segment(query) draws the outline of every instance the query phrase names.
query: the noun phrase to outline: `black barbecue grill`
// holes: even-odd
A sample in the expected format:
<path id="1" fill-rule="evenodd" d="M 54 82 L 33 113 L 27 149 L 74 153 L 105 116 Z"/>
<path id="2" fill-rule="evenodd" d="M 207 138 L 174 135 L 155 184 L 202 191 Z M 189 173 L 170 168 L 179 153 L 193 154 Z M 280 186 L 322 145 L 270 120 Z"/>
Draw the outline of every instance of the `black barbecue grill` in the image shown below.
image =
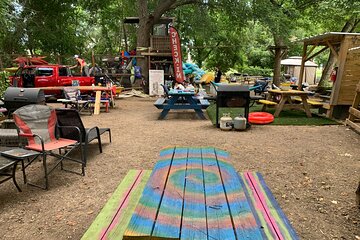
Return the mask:
<path id="1" fill-rule="evenodd" d="M 247 127 L 251 126 L 248 122 L 249 107 L 250 97 L 249 87 L 248 86 L 238 85 L 224 84 L 220 84 L 217 90 L 216 111 L 216 126 L 220 128 L 219 119 L 219 108 L 244 108 L 244 117 L 246 118 L 247 122 Z"/>
<path id="2" fill-rule="evenodd" d="M 7 110 L 7 114 L 9 115 L 17 109 L 23 106 L 30 104 L 45 104 L 45 95 L 43 90 L 42 89 L 34 88 L 26 88 L 8 87 L 4 94 L 4 105 Z"/>

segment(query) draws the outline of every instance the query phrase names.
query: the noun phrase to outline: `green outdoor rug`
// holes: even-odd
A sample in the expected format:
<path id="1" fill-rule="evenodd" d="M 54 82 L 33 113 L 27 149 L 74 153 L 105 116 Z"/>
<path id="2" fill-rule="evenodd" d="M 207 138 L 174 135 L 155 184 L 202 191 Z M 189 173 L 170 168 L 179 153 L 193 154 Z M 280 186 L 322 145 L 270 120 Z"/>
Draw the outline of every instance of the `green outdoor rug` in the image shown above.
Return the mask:
<path id="1" fill-rule="evenodd" d="M 313 116 L 310 118 L 307 117 L 304 111 L 296 110 L 285 110 L 280 113 L 279 117 L 275 118 L 275 119 L 272 125 L 313 125 L 317 126 L 326 125 L 338 125 L 339 123 L 333 120 L 320 116 L 316 114 L 318 110 L 316 109 L 312 109 Z M 219 120 L 223 115 L 223 113 L 230 113 L 231 117 L 233 118 L 240 115 L 244 114 L 244 108 L 219 108 Z M 215 125 L 216 121 L 216 104 L 212 103 L 207 109 L 207 113 L 212 123 Z M 262 105 L 255 105 L 250 108 L 250 112 L 261 112 Z M 274 115 L 275 109 L 271 108 L 266 111 Z"/>

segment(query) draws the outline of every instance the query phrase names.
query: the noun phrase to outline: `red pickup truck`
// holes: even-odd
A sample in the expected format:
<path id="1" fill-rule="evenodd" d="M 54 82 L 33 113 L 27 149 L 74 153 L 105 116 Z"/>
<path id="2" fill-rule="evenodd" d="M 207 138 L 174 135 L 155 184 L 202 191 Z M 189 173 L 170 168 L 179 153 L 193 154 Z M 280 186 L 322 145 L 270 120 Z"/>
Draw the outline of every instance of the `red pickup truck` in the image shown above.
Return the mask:
<path id="1" fill-rule="evenodd" d="M 43 87 L 66 86 L 71 86 L 75 85 L 80 86 L 90 86 L 95 83 L 95 77 L 72 76 L 70 69 L 66 66 L 62 65 L 30 65 L 28 66 L 20 67 L 13 76 L 10 77 L 11 86 L 16 87 L 30 88 L 37 87 Z M 62 92 L 54 90 L 46 90 L 45 93 L 47 95 L 54 95 L 58 97 L 61 96 Z"/>

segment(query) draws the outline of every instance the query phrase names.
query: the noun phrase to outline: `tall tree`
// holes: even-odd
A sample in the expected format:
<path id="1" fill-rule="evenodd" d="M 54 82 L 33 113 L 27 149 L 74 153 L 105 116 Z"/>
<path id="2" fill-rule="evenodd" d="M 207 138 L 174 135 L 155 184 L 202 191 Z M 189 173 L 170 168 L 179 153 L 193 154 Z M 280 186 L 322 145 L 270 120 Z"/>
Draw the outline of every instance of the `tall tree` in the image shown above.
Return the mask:
<path id="1" fill-rule="evenodd" d="M 167 12 L 175 9 L 181 6 L 192 4 L 199 4 L 204 3 L 200 0 L 138 0 L 137 4 L 139 23 L 137 34 L 137 45 L 139 53 L 150 46 L 150 37 L 151 31 L 154 25 L 159 22 L 160 18 Z M 148 79 L 148 64 L 146 58 L 139 58 L 137 64 L 141 67 L 143 76 L 147 82 Z"/>
<path id="2" fill-rule="evenodd" d="M 253 0 L 253 11 L 255 20 L 259 21 L 266 26 L 273 35 L 274 45 L 269 48 L 273 52 L 274 58 L 274 64 L 273 81 L 275 85 L 280 85 L 281 69 L 281 58 L 283 57 L 286 50 L 289 42 L 290 34 L 296 23 L 296 20 L 298 16 L 298 10 L 296 6 L 294 1 L 290 1 L 284 0 L 285 1 L 271 0 Z"/>

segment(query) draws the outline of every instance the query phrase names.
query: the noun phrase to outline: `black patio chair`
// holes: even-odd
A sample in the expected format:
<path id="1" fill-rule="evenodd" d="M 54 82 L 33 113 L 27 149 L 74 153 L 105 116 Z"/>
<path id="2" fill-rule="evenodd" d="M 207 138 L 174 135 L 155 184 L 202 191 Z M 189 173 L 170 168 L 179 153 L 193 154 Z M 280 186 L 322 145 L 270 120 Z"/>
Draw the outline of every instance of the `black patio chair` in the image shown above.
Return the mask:
<path id="1" fill-rule="evenodd" d="M 98 146 L 101 154 L 102 152 L 102 145 L 100 135 L 108 131 L 109 136 L 109 140 L 111 143 L 111 132 L 110 128 L 100 128 L 96 126 L 91 128 L 85 128 L 80 116 L 78 112 L 74 109 L 66 109 L 62 108 L 60 109 L 56 109 L 56 113 L 58 121 L 58 125 L 60 126 L 59 131 L 61 137 L 75 140 L 79 140 L 78 134 L 71 128 L 62 128 L 68 126 L 76 126 L 79 130 L 80 128 L 82 143 L 84 146 L 83 151 L 84 149 L 84 161 L 86 166 L 87 158 L 87 151 L 88 145 L 92 140 L 97 139 L 98 141 Z"/>

